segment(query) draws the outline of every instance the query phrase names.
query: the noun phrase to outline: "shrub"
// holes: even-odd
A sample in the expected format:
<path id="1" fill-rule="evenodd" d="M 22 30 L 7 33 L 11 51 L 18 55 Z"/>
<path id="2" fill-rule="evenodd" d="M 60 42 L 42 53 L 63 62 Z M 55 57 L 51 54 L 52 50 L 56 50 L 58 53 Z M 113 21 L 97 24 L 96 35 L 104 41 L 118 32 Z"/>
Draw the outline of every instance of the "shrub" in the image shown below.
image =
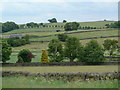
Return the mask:
<path id="1" fill-rule="evenodd" d="M 21 46 L 27 44 L 31 43 L 30 42 L 29 39 L 29 35 L 25 35 L 24 38 L 23 36 L 21 40 L 19 37 L 11 37 L 7 39 L 8 45 L 9 43 L 12 47 L 16 47 Z"/>
<path id="2" fill-rule="evenodd" d="M 24 49 L 20 51 L 18 55 L 18 61 L 16 62 L 31 62 L 32 58 L 36 57 L 27 49 Z"/>
<path id="3" fill-rule="evenodd" d="M 47 52 L 46 54 L 46 50 L 42 50 L 42 54 L 41 61 L 43 63 L 48 63 L 49 62 Z"/>

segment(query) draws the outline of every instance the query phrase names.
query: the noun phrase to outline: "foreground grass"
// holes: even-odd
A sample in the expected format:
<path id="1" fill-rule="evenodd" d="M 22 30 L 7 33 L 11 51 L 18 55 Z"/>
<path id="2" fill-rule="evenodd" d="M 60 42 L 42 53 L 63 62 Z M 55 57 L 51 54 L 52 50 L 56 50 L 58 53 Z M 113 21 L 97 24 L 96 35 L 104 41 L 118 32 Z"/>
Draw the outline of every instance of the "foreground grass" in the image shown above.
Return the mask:
<path id="1" fill-rule="evenodd" d="M 69 82 L 61 80 L 47 80 L 43 78 L 37 77 L 27 77 L 21 76 L 18 76 L 14 77 L 3 77 L 2 80 L 2 88 L 118 88 L 118 80 L 109 80 L 93 81 L 79 81 Z"/>
<path id="2" fill-rule="evenodd" d="M 43 73 L 54 72 L 67 73 L 71 73 L 86 72 L 111 72 L 118 71 L 118 66 L 116 65 L 103 65 L 97 66 L 99 65 L 96 65 L 92 66 L 36 66 L 32 67 L 34 66 L 28 67 L 3 67 L 2 70 L 5 71 L 24 71 L 36 73 Z"/>

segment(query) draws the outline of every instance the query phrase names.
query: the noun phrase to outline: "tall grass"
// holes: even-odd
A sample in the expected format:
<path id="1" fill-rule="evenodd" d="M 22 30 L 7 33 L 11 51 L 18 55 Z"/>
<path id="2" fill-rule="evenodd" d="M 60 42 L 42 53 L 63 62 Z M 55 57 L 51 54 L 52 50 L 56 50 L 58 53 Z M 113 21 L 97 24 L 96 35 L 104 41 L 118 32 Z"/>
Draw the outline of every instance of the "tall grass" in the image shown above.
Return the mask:
<path id="1" fill-rule="evenodd" d="M 118 88 L 118 80 L 104 80 L 98 81 L 100 80 L 96 81 L 75 81 L 71 82 L 60 80 L 54 80 L 50 79 L 52 80 L 47 80 L 41 77 L 30 77 L 18 76 L 12 77 L 13 76 L 9 77 L 3 77 L 2 80 L 3 84 L 2 82 L 2 87 L 5 88 Z"/>

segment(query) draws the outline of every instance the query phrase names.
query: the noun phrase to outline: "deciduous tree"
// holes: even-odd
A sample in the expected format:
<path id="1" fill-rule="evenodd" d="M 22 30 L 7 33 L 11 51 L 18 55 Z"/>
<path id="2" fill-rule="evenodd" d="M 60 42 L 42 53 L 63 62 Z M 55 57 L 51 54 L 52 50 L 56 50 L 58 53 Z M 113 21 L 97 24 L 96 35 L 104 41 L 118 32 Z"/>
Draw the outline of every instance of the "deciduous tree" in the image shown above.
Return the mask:
<path id="1" fill-rule="evenodd" d="M 48 56 L 50 57 L 50 61 L 51 60 L 54 62 L 58 62 L 62 61 L 63 57 L 63 49 L 62 44 L 59 40 L 55 39 L 54 39 L 52 40 L 51 40 L 48 46 Z"/>

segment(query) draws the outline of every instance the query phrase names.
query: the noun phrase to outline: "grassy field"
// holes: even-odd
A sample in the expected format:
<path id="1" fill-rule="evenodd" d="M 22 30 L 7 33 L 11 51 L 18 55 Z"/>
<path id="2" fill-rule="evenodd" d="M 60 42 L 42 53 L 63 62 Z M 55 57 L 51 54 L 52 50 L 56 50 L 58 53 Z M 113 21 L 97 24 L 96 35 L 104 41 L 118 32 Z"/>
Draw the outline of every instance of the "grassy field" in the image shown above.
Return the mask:
<path id="1" fill-rule="evenodd" d="M 94 81 L 79 81 L 69 82 L 61 80 L 47 80 L 43 78 L 37 77 L 27 77 L 21 76 L 18 76 L 14 77 L 3 77 L 2 80 L 2 88 L 118 88 L 118 80 L 110 80 Z"/>
<path id="2" fill-rule="evenodd" d="M 41 31 L 47 31 L 56 32 L 54 31 L 61 29 L 59 30 L 63 30 L 63 28 L 59 28 L 55 27 L 52 28 L 51 26 L 51 28 L 45 27 L 41 28 L 34 28 L 22 29 L 13 30 L 9 32 L 4 33 L 2 34 L 6 34 L 19 33 L 23 33 L 27 32 L 25 33 L 30 32 L 35 32 L 38 31 L 36 32 Z"/>
<path id="3" fill-rule="evenodd" d="M 80 26 L 85 27 L 83 26 L 87 26 L 94 27 L 101 28 L 105 27 L 105 24 L 110 24 L 116 22 L 114 21 L 92 21 L 90 22 L 79 22 Z M 65 23 L 50 23 L 46 25 L 51 26 L 53 25 L 54 27 L 56 25 L 61 26 L 67 24 Z"/>
<path id="4" fill-rule="evenodd" d="M 7 34 L 18 33 L 30 32 L 43 31 L 53 31 L 60 30 L 64 30 L 64 28 L 62 27 L 43 27 L 39 28 L 32 28 L 24 29 L 20 29 L 14 30 L 3 34 Z M 94 21 L 92 22 L 79 22 L 79 23 L 81 27 L 88 26 L 92 27 L 103 28 L 104 27 L 105 29 L 105 24 L 110 24 L 116 22 L 114 21 Z M 58 25 L 63 26 L 66 24 L 64 23 L 49 23 L 45 25 L 49 26 L 53 26 L 57 25 L 60 26 Z"/>
<path id="5" fill-rule="evenodd" d="M 34 42 L 30 44 L 28 44 L 23 46 L 17 47 L 12 48 L 13 52 L 16 51 L 14 52 L 18 52 L 24 48 L 29 49 L 32 51 L 42 52 L 40 51 L 43 49 L 47 49 L 49 42 L 43 42 L 45 43 L 38 42 Z M 104 40 L 109 39 L 113 39 L 118 40 L 118 37 L 113 37 L 115 38 L 98 38 L 93 40 L 97 40 L 100 45 L 102 45 L 104 41 Z M 80 40 L 80 42 L 84 45 L 92 39 L 87 39 L 89 40 Z M 50 39 L 50 37 L 45 37 L 48 38 Z M 57 38 L 57 37 L 56 36 L 56 38 Z M 52 41 L 52 38 L 51 39 Z M 33 39 L 32 38 L 32 40 L 33 40 Z M 39 42 L 39 39 L 38 40 Z"/>
<path id="6" fill-rule="evenodd" d="M 68 36 L 78 37 L 76 38 L 80 39 L 89 38 L 96 37 L 109 36 L 118 36 L 118 30 L 109 30 L 111 31 L 107 30 L 109 31 L 102 31 L 104 30 L 100 31 L 90 32 L 78 33 L 68 34 Z M 31 37 L 30 41 L 49 41 L 58 37 L 53 34 L 50 34 L 53 36 L 38 38 L 40 37 L 32 38 Z M 65 32 L 60 32 L 63 33 Z M 39 36 L 39 35 L 38 34 L 38 36 Z M 40 34 L 40 36 L 41 36 L 41 35 Z"/>
<path id="7" fill-rule="evenodd" d="M 54 72 L 67 73 L 71 73 L 86 72 L 111 72 L 118 71 L 118 66 L 116 65 L 99 65 L 101 66 L 95 65 L 97 66 L 93 65 L 95 66 L 42 66 L 28 67 L 3 67 L 2 70 L 5 71 L 24 71 L 36 73 L 36 72 L 43 73 Z"/>
<path id="8" fill-rule="evenodd" d="M 111 36 L 118 35 L 118 30 L 114 30 L 110 31 L 103 31 L 93 32 L 79 33 L 69 34 L 69 36 L 76 37 L 80 39 L 87 38 L 96 37 L 107 36 Z"/>
<path id="9" fill-rule="evenodd" d="M 23 45 L 25 46 L 16 47 L 12 48 L 13 52 L 15 51 L 18 52 L 23 49 L 26 48 L 26 49 L 30 49 L 30 51 L 33 51 L 40 52 L 44 49 L 47 49 L 49 42 L 43 42 L 45 43 L 38 42 L 34 42 L 34 43 Z"/>

